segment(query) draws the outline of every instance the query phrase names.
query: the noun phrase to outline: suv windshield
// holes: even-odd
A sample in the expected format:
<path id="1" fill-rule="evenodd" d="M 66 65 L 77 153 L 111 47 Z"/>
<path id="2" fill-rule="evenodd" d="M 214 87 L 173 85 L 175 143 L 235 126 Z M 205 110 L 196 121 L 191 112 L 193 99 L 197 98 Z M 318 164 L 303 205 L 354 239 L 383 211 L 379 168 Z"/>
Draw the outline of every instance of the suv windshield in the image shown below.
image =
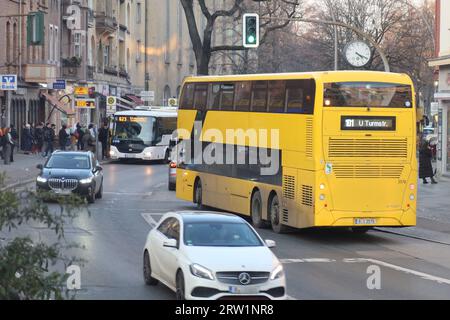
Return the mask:
<path id="1" fill-rule="evenodd" d="M 194 222 L 192 223 L 185 223 L 184 230 L 184 243 L 188 246 L 201 246 L 224 247 L 250 247 L 263 246 L 263 244 L 259 238 L 251 228 L 247 224 L 243 223 L 206 222 Z"/>
<path id="2" fill-rule="evenodd" d="M 410 85 L 390 83 L 370 82 L 335 82 L 324 84 L 324 105 L 327 107 L 377 107 L 400 108 L 412 108 L 412 90 Z"/>
<path id="3" fill-rule="evenodd" d="M 46 168 L 61 169 L 90 169 L 90 164 L 89 157 L 84 155 L 62 154 L 53 154 L 45 165 Z"/>

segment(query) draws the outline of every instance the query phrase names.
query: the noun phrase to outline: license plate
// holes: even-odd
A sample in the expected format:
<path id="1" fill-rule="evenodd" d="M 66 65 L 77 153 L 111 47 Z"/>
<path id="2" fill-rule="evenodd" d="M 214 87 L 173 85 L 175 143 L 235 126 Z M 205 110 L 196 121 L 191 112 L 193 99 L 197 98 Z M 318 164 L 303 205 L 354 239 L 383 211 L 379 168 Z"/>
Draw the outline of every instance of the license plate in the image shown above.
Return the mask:
<path id="1" fill-rule="evenodd" d="M 71 191 L 70 190 L 58 189 L 57 189 L 53 191 L 55 192 L 55 193 L 59 195 L 67 195 L 71 194 Z"/>
<path id="2" fill-rule="evenodd" d="M 229 293 L 234 294 L 255 294 L 259 292 L 255 289 L 256 288 L 245 286 L 229 286 Z"/>
<path id="3" fill-rule="evenodd" d="M 135 155 L 133 154 L 125 154 L 125 158 L 135 158 Z"/>
<path id="4" fill-rule="evenodd" d="M 354 220 L 354 224 L 357 225 L 375 225 L 377 222 L 377 220 L 373 218 L 357 218 Z"/>

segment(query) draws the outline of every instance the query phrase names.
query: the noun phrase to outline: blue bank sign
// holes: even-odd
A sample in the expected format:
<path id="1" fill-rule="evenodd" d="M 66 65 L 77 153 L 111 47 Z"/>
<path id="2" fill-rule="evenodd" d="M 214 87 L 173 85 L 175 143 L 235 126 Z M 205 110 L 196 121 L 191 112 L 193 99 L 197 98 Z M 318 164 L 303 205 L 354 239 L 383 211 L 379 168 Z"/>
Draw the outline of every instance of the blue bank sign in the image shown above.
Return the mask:
<path id="1" fill-rule="evenodd" d="M 66 81 L 64 80 L 57 80 L 52 84 L 52 88 L 56 90 L 62 90 L 66 89 Z"/>
<path id="2" fill-rule="evenodd" d="M 0 75 L 1 83 L 1 90 L 17 90 L 17 75 Z"/>

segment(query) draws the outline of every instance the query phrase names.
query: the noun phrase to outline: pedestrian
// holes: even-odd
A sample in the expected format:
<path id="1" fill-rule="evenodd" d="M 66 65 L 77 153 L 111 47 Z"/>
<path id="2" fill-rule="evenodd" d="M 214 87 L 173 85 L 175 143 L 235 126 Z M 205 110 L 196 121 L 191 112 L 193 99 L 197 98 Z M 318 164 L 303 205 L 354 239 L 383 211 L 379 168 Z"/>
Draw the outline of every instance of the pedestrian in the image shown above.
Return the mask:
<path id="1" fill-rule="evenodd" d="M 22 137 L 23 141 L 23 149 L 24 153 L 28 155 L 29 154 L 31 153 L 33 144 L 33 136 L 31 130 L 31 125 L 27 123 L 24 128 Z"/>
<path id="2" fill-rule="evenodd" d="M 104 123 L 102 128 L 99 129 L 99 141 L 101 142 L 102 150 L 102 160 L 103 160 L 108 157 L 107 151 L 108 149 L 109 132 L 107 123 Z"/>
<path id="3" fill-rule="evenodd" d="M 40 153 L 42 152 L 43 144 L 44 136 L 43 138 L 44 123 L 40 122 L 42 123 L 37 124 L 35 129 L 34 138 L 34 153 Z"/>
<path id="4" fill-rule="evenodd" d="M 18 140 L 18 135 L 16 130 L 14 124 L 11 124 L 10 127 L 10 132 L 11 138 L 13 142 L 12 146 L 11 144 L 10 162 L 14 162 L 14 151 L 16 144 L 17 146 Z"/>
<path id="5" fill-rule="evenodd" d="M 52 154 L 54 150 L 53 145 L 53 144 L 55 137 L 55 127 L 57 127 L 53 124 L 47 124 L 46 131 L 45 129 L 44 135 L 44 139 L 46 147 L 45 147 L 43 156 L 46 157 Z"/>
<path id="6" fill-rule="evenodd" d="M 70 136 L 67 132 L 67 126 L 64 124 L 63 123 L 62 127 L 59 132 L 59 138 L 60 150 L 66 151 L 66 148 L 70 142 L 69 138 Z"/>
<path id="7" fill-rule="evenodd" d="M 4 132 L 2 140 L 3 140 L 3 156 L 4 164 L 6 165 L 10 165 L 11 157 L 12 146 L 14 146 L 14 142 L 12 139 L 10 132 L 10 128 L 6 128 Z"/>
<path id="8" fill-rule="evenodd" d="M 86 132 L 84 132 L 82 139 L 83 151 L 90 151 L 95 152 L 95 140 L 93 136 L 92 137 L 91 132 L 90 130 L 86 130 Z"/>
<path id="9" fill-rule="evenodd" d="M 82 150 L 84 149 L 83 142 L 83 137 L 84 131 L 83 133 L 82 127 L 78 122 L 76 126 L 75 136 L 77 139 L 77 148 L 78 150 Z"/>
<path id="10" fill-rule="evenodd" d="M 3 159 L 3 150 L 5 141 L 4 138 L 4 129 L 0 127 L 0 154 L 2 161 Z"/>
<path id="11" fill-rule="evenodd" d="M 427 178 L 430 177 L 431 179 L 431 183 L 433 184 L 437 184 L 437 183 L 434 178 L 434 175 L 431 158 L 432 160 L 432 149 L 428 140 L 423 140 L 419 152 L 419 178 L 423 180 L 423 184 L 428 184 Z"/>

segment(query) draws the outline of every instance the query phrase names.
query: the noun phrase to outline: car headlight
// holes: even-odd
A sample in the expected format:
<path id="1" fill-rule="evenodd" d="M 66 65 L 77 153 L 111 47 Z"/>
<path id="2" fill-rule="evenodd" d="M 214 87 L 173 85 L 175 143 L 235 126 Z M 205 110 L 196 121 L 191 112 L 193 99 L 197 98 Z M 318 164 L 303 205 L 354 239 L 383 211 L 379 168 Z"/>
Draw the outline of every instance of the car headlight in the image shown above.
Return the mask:
<path id="1" fill-rule="evenodd" d="M 284 270 L 282 265 L 280 264 L 271 272 L 270 279 L 270 280 L 274 280 L 280 278 L 284 276 Z"/>
<path id="2" fill-rule="evenodd" d="M 47 179 L 43 177 L 39 176 L 38 176 L 36 180 L 37 182 L 42 183 L 46 183 L 47 181 Z"/>
<path id="3" fill-rule="evenodd" d="M 191 264 L 190 267 L 191 273 L 195 276 L 206 279 L 213 280 L 214 280 L 214 277 L 212 271 L 200 265 L 196 264 Z"/>
<path id="4" fill-rule="evenodd" d="M 82 179 L 78 182 L 80 182 L 80 184 L 90 184 L 92 182 L 92 178 L 84 178 L 86 179 Z"/>

